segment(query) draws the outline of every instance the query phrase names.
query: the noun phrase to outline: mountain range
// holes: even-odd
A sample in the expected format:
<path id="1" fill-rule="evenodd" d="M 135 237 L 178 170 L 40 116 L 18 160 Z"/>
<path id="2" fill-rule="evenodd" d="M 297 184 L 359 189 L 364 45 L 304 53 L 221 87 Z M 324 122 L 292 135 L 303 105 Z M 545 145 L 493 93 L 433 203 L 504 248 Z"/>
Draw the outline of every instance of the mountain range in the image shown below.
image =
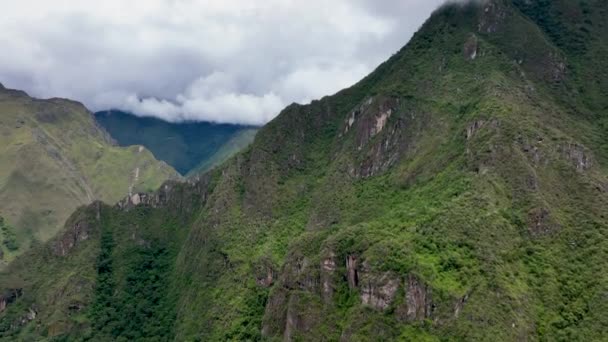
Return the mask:
<path id="1" fill-rule="evenodd" d="M 71 213 L 79 206 L 89 204 L 95 200 L 102 200 L 112 204 L 130 193 L 157 189 L 165 180 L 180 177 L 169 165 L 158 161 L 144 146 L 118 147 L 104 130 L 97 125 L 92 114 L 80 103 L 63 99 L 40 100 L 28 96 L 25 92 L 7 89 L 0 84 L 0 214 L 3 224 L 2 238 L 4 242 L 0 248 L 3 263 L 7 263 L 34 243 L 47 241 L 60 230 Z"/>
<path id="2" fill-rule="evenodd" d="M 12 340 L 177 341 L 598 341 L 608 338 L 608 214 L 608 23 L 608 2 L 601 0 L 489 0 L 447 4 L 436 10 L 407 45 L 356 85 L 306 105 L 293 104 L 259 130 L 251 146 L 210 171 L 185 181 L 169 180 L 154 192 L 135 192 L 117 203 L 95 202 L 74 212 L 58 236 L 18 257 L 0 276 L 0 335 Z"/>

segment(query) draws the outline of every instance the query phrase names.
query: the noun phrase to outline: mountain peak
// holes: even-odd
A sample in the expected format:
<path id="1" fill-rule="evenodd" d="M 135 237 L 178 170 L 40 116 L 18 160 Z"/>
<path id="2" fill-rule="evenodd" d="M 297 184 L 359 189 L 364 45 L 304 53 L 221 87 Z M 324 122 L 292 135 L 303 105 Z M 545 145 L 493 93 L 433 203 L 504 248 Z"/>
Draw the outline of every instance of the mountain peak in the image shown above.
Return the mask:
<path id="1" fill-rule="evenodd" d="M 0 315 L 0 323 L 23 322 L 30 325 L 2 335 L 31 334 L 34 341 L 48 331 L 70 338 L 89 328 L 92 340 L 155 338 L 165 340 L 445 340 L 605 340 L 608 278 L 599 276 L 608 266 L 603 250 L 608 250 L 606 208 L 608 204 L 608 129 L 606 31 L 602 13 L 608 10 L 606 1 L 569 1 L 490 0 L 443 7 L 437 11 L 404 48 L 355 86 L 310 104 L 289 106 L 261 130 L 250 147 L 212 172 L 185 184 L 169 183 L 153 194 L 139 194 L 115 207 L 90 207 L 67 226 L 69 251 L 58 257 L 42 250 L 9 273 L 29 279 L 17 287 L 0 283 L 6 289 L 23 288 L 22 295 Z M 30 307 L 38 308 L 35 324 L 24 320 Z M 91 242 L 72 237 L 86 231 Z M 71 315 L 71 311 L 89 312 L 88 316 Z"/>

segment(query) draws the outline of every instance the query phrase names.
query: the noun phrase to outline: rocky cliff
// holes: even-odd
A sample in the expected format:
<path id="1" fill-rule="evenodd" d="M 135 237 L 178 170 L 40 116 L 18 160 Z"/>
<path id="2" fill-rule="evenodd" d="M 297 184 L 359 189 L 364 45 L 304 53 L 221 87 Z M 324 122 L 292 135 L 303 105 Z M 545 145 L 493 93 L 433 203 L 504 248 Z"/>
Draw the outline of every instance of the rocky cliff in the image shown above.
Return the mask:
<path id="1" fill-rule="evenodd" d="M 3 289 L 22 289 L 22 294 L 0 314 L 2 336 L 69 339 L 254 340 L 316 341 L 441 340 L 603 340 L 608 333 L 606 317 L 608 280 L 605 276 L 608 224 L 608 143 L 604 69 L 608 35 L 602 18 L 608 9 L 602 1 L 489 1 L 446 5 L 433 14 L 408 45 L 355 86 L 307 105 L 291 105 L 259 132 L 252 146 L 210 174 L 185 184 L 170 183 L 151 194 L 133 194 L 117 205 L 83 208 L 66 227 L 65 236 L 34 252 L 0 278 Z M 22 326 L 11 325 L 36 307 L 36 318 Z M 55 274 L 42 269 L 42 259 Z"/>

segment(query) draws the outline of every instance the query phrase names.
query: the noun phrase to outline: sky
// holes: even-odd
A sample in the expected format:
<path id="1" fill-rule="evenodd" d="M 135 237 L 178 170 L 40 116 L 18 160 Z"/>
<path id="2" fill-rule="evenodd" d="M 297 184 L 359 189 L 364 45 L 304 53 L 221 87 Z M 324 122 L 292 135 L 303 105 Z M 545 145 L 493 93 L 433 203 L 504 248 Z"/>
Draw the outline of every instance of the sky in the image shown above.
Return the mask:
<path id="1" fill-rule="evenodd" d="M 10 88 L 21 89 L 39 98 L 60 97 L 81 101 L 92 111 L 119 109 L 143 116 L 154 116 L 171 122 L 200 121 L 261 125 L 271 120 L 285 107 L 294 102 L 303 104 L 353 85 L 403 46 L 443 0 L 115 0 L 20 0 L 3 3 L 0 25 L 0 83 Z"/>

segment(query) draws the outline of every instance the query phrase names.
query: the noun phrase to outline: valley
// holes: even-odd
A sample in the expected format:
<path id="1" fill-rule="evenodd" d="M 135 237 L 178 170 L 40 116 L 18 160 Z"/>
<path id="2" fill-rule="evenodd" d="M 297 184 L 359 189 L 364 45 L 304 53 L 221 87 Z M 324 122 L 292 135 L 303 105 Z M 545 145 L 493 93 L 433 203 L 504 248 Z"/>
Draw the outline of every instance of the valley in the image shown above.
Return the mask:
<path id="1" fill-rule="evenodd" d="M 173 167 L 184 176 L 209 171 L 212 167 L 217 166 L 242 149 L 247 147 L 253 140 L 258 128 L 249 126 L 222 124 L 216 124 L 205 122 L 194 122 L 172 123 L 153 118 L 138 117 L 131 114 L 118 111 L 95 112 L 95 118 L 98 123 L 107 130 L 120 146 L 142 145 L 149 149 L 157 159 L 162 160 Z"/>

